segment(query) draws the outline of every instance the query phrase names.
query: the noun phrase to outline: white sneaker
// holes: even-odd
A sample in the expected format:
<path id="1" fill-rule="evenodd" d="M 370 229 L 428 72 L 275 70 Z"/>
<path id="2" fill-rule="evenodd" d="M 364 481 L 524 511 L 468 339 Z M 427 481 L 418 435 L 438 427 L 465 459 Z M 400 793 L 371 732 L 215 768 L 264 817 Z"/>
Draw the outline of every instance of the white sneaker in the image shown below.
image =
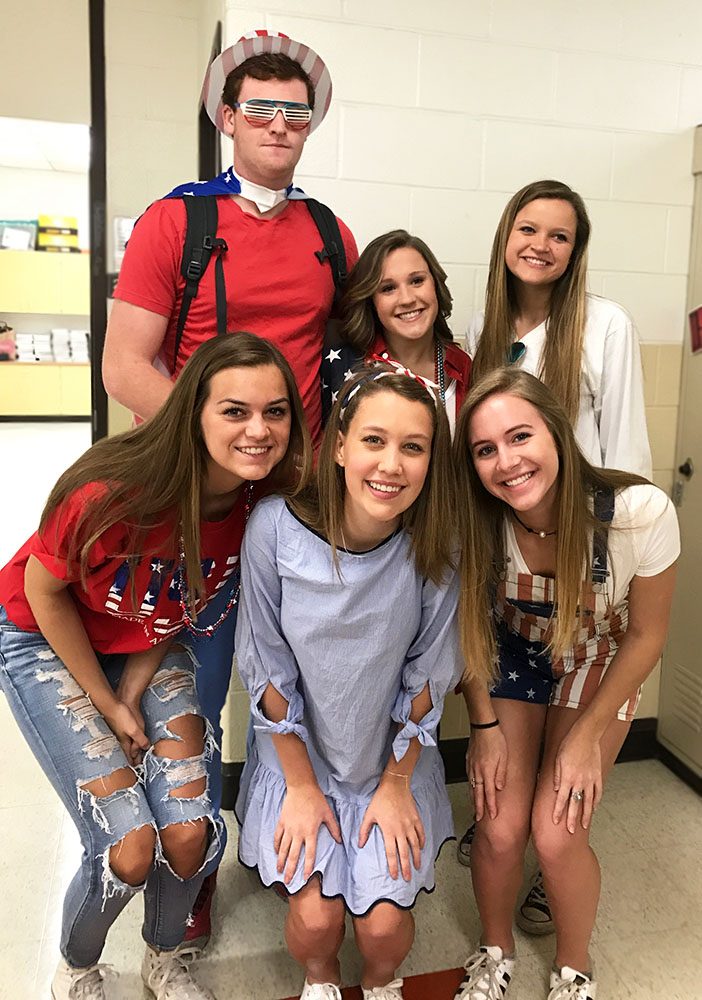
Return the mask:
<path id="1" fill-rule="evenodd" d="M 564 965 L 559 971 L 552 971 L 550 977 L 550 990 L 547 1000 L 596 1000 L 597 986 L 595 979 Z"/>
<path id="2" fill-rule="evenodd" d="M 189 948 L 181 946 L 178 950 L 158 953 L 147 944 L 142 964 L 141 975 L 145 986 L 157 1000 L 216 1000 L 213 993 L 206 988 L 196 983 L 189 970 L 190 964 L 198 958 L 201 949 L 194 947 Z"/>
<path id="3" fill-rule="evenodd" d="M 403 1000 L 402 988 L 403 984 L 403 979 L 396 979 L 385 985 L 371 988 L 362 988 L 363 996 L 363 1000 Z"/>
<path id="4" fill-rule="evenodd" d="M 331 983 L 311 984 L 306 980 L 299 1000 L 342 1000 L 341 988 Z"/>
<path id="5" fill-rule="evenodd" d="M 71 966 L 61 956 L 51 987 L 51 995 L 54 1000 L 106 1000 L 103 984 L 105 976 L 109 974 L 115 974 L 107 965 L 98 964 L 83 968 L 75 968 Z"/>
<path id="6" fill-rule="evenodd" d="M 464 966 L 466 974 L 455 995 L 454 1000 L 501 1000 L 505 995 L 514 971 L 515 963 L 514 957 L 504 957 L 502 949 L 496 946 L 480 946 L 478 950 L 468 958 Z"/>

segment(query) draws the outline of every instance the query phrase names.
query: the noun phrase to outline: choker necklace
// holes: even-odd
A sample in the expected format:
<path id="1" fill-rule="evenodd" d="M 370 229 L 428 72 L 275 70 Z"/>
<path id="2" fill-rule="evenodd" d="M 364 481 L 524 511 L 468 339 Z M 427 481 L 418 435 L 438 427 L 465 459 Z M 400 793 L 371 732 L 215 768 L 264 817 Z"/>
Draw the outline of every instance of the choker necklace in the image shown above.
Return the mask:
<path id="1" fill-rule="evenodd" d="M 521 526 L 529 533 L 537 536 L 542 539 L 557 534 L 557 529 L 550 531 L 539 530 L 531 528 L 522 521 L 512 508 L 512 515 Z"/>

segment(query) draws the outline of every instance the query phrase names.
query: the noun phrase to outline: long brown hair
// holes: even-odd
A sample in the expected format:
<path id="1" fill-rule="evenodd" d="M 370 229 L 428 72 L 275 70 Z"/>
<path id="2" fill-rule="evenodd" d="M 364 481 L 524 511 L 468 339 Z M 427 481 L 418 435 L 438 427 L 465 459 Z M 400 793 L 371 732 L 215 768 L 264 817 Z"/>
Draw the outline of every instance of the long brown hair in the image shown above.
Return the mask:
<path id="1" fill-rule="evenodd" d="M 612 489 L 617 492 L 626 487 L 649 482 L 640 476 L 620 471 L 595 468 L 584 457 L 578 448 L 570 421 L 552 391 L 533 375 L 515 368 L 500 368 L 490 373 L 473 385 L 461 409 L 454 442 L 458 495 L 465 501 L 460 505 L 461 561 L 461 593 L 459 605 L 459 621 L 462 647 L 466 664 L 466 678 L 493 679 L 496 645 L 493 614 L 494 593 L 505 562 L 504 541 L 504 519 L 511 508 L 485 489 L 475 468 L 470 443 L 470 424 L 476 409 L 491 396 L 498 394 L 512 395 L 531 403 L 539 412 L 553 438 L 559 457 L 557 543 L 554 616 L 550 649 L 555 656 L 561 655 L 572 645 L 574 634 L 580 623 L 579 610 L 582 581 L 591 571 L 588 532 L 601 523 L 592 512 L 591 494 L 598 489 Z"/>
<path id="2" fill-rule="evenodd" d="M 487 373 L 504 365 L 515 337 L 514 329 L 518 311 L 516 280 L 505 263 L 506 246 L 517 215 L 525 206 L 537 199 L 565 200 L 573 207 L 576 217 L 575 241 L 570 261 L 563 275 L 552 286 L 549 314 L 546 321 L 546 336 L 539 376 L 551 389 L 565 410 L 571 422 L 575 422 L 579 410 L 582 358 L 586 310 L 587 250 L 591 228 L 583 199 L 567 185 L 556 180 L 541 180 L 524 186 L 511 198 L 503 212 L 493 241 L 486 294 L 486 304 L 483 328 L 473 363 L 473 378 L 478 379 Z"/>
<path id="3" fill-rule="evenodd" d="M 433 434 L 428 472 L 420 494 L 411 506 L 402 516 L 402 526 L 410 536 L 415 563 L 419 573 L 439 584 L 451 563 L 456 544 L 454 533 L 456 498 L 449 425 L 444 409 L 425 386 L 414 378 L 398 374 L 390 366 L 378 365 L 354 376 L 343 385 L 326 426 L 320 451 L 315 484 L 291 501 L 290 506 L 300 519 L 328 540 L 332 549 L 332 559 L 338 572 L 337 543 L 343 523 L 346 488 L 344 471 L 336 461 L 338 434 L 346 435 L 362 401 L 381 392 L 391 392 L 403 398 L 424 405 L 431 415 Z"/>
<path id="4" fill-rule="evenodd" d="M 383 267 L 388 254 L 398 249 L 409 248 L 416 250 L 424 259 L 435 287 L 438 305 L 438 313 L 434 325 L 434 334 L 440 343 L 447 345 L 453 343 L 453 337 L 447 322 L 452 310 L 452 297 L 446 284 L 446 274 L 434 254 L 422 239 L 401 229 L 383 234 L 369 243 L 360 256 L 349 276 L 341 304 L 341 338 L 352 345 L 364 355 L 370 350 L 377 335 L 383 332 L 372 298 L 381 284 Z"/>
<path id="5" fill-rule="evenodd" d="M 250 333 L 240 332 L 213 338 L 199 347 L 188 360 L 165 403 L 151 419 L 137 428 L 98 442 L 64 472 L 52 490 L 41 517 L 40 531 L 46 528 L 47 521 L 67 497 L 89 482 L 105 485 L 82 510 L 70 539 L 67 561 L 79 565 L 82 583 L 86 586 L 91 548 L 104 533 L 119 522 L 127 528 L 126 551 L 113 554 L 134 562 L 145 553 L 141 550 L 148 532 L 161 525 L 172 524 L 174 549 L 178 530 L 183 536 L 186 571 L 193 607 L 203 592 L 200 545 L 201 489 L 206 477 L 207 452 L 201 429 L 201 412 L 208 397 L 211 379 L 223 369 L 275 366 L 283 375 L 291 410 L 291 429 L 287 453 L 265 482 L 265 491 L 294 496 L 310 476 L 312 451 L 301 401 L 292 371 L 280 351 L 267 341 Z"/>

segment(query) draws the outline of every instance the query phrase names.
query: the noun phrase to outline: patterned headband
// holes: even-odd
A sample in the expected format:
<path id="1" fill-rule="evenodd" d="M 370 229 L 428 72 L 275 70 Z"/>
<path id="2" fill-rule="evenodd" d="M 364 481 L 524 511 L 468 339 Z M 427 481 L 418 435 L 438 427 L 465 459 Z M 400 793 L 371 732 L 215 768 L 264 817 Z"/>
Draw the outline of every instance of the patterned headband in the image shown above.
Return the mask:
<path id="1" fill-rule="evenodd" d="M 402 375 L 410 378 L 420 383 L 428 392 L 438 409 L 439 403 L 434 384 L 393 360 L 386 354 L 381 355 L 373 354 L 368 360 L 377 365 L 386 365 L 392 368 L 392 371 L 385 370 L 379 371 L 372 369 L 358 381 L 351 390 L 341 406 L 339 416 L 339 423 L 343 422 L 346 410 L 351 400 L 363 386 L 390 375 Z"/>
<path id="2" fill-rule="evenodd" d="M 439 406 L 439 398 L 436 391 L 437 387 L 435 383 L 417 374 L 400 363 L 390 358 L 386 351 L 381 355 L 375 354 L 371 355 L 369 360 L 379 364 L 385 364 L 394 368 L 396 373 L 409 377 L 418 382 L 427 390 L 434 400 L 435 405 Z"/>
<path id="3" fill-rule="evenodd" d="M 385 371 L 375 371 L 371 370 L 361 378 L 353 387 L 346 397 L 339 411 L 339 423 L 343 423 L 345 413 L 350 402 L 362 387 L 370 383 L 378 380 L 389 375 L 395 374 L 395 372 Z"/>

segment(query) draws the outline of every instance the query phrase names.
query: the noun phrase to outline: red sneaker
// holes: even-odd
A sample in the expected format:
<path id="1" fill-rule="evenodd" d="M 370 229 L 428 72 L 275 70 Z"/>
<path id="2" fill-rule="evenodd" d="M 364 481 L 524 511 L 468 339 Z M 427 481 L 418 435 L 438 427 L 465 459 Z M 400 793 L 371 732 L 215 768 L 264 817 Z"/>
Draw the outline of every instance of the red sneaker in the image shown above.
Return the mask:
<path id="1" fill-rule="evenodd" d="M 211 935 L 211 909 L 216 886 L 217 869 L 212 874 L 206 877 L 197 896 L 193 909 L 191 922 L 186 928 L 183 944 L 196 944 L 201 948 L 206 947 Z"/>

